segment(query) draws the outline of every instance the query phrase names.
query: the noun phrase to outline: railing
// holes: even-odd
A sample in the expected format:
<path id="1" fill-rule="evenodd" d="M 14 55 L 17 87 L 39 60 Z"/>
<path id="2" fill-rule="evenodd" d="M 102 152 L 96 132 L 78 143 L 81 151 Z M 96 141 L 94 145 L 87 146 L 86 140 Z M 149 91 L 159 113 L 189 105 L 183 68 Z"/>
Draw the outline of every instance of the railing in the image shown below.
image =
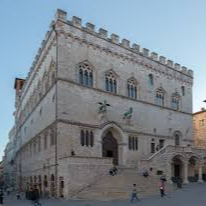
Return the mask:
<path id="1" fill-rule="evenodd" d="M 182 153 L 193 153 L 197 154 L 203 158 L 205 157 L 206 159 L 206 149 L 202 149 L 189 147 L 184 147 L 178 146 L 168 145 L 164 147 L 154 154 L 147 159 L 145 159 L 141 160 L 141 164 L 145 166 L 146 167 L 149 163 L 158 159 L 165 153 L 167 152 L 169 153 L 174 152 L 179 153 L 177 152 Z"/>

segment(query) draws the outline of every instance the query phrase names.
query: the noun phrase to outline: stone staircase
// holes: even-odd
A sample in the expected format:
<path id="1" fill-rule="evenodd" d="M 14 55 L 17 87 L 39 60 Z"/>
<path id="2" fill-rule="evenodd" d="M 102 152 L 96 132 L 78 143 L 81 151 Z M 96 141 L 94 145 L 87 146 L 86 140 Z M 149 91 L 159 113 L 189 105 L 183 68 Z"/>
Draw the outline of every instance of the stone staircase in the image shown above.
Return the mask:
<path id="1" fill-rule="evenodd" d="M 159 193 L 159 184 L 160 182 L 159 177 L 149 176 L 146 178 L 142 176 L 138 173 L 137 169 L 121 169 L 118 174 L 114 176 L 106 175 L 99 176 L 99 179 L 93 184 L 89 186 L 83 190 L 77 193 L 75 196 L 76 199 L 84 199 L 101 200 L 124 199 L 128 199 L 130 196 L 132 190 L 133 184 L 137 184 L 138 194 L 140 198 L 147 196 L 155 195 Z M 170 192 L 173 190 L 173 186 L 169 184 L 166 183 L 166 192 Z"/>

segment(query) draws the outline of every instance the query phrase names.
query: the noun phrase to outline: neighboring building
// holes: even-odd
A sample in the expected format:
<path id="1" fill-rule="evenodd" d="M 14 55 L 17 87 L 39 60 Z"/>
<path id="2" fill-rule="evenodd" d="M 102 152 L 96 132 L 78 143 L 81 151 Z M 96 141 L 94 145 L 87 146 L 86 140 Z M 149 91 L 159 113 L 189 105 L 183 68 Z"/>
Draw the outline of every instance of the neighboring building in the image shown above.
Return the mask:
<path id="1" fill-rule="evenodd" d="M 194 113 L 193 116 L 194 133 L 195 145 L 196 147 L 206 149 L 206 109 L 204 108 L 202 108 L 201 111 Z"/>
<path id="2" fill-rule="evenodd" d="M 0 187 L 4 185 L 4 162 L 3 161 L 4 160 L 0 161 Z"/>
<path id="3" fill-rule="evenodd" d="M 16 131 L 16 154 L 15 159 L 17 187 L 24 190 L 30 186 L 37 185 L 42 193 L 49 192 L 50 196 L 61 196 L 68 197 L 95 181 L 100 175 L 107 174 L 113 163 L 119 167 L 135 170 L 138 175 L 143 169 L 149 171 L 150 175 L 155 175 L 164 172 L 170 180 L 173 176 L 181 176 L 186 184 L 190 178 L 198 174 L 200 183 L 202 179 L 202 163 L 206 154 L 198 149 L 193 149 L 192 106 L 193 71 L 172 62 L 157 54 L 146 49 L 142 49 L 134 43 L 131 48 L 129 40 L 123 39 L 120 44 L 118 35 L 113 34 L 108 38 L 107 31 L 101 28 L 96 33 L 94 24 L 87 23 L 85 28 L 81 24 L 81 19 L 73 17 L 72 21 L 67 20 L 67 13 L 58 9 L 56 16 L 38 52 L 26 79 L 15 79 L 16 99 L 15 125 Z"/>
<path id="4" fill-rule="evenodd" d="M 8 142 L 4 151 L 4 180 L 5 186 L 9 186 L 13 188 L 15 184 L 15 170 L 14 160 L 15 154 L 15 140 L 16 140 L 15 136 L 16 134 L 15 127 L 13 127 L 9 133 L 9 142 Z"/>

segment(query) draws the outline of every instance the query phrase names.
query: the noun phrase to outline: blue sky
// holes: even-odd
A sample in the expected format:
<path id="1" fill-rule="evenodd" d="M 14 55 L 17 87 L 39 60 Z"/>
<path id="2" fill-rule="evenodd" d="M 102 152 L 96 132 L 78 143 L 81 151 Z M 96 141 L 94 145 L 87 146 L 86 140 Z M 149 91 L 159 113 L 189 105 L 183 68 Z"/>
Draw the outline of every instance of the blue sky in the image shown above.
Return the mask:
<path id="1" fill-rule="evenodd" d="M 15 77 L 25 78 L 27 74 L 42 40 L 58 7 L 68 12 L 68 18 L 75 16 L 82 18 L 83 24 L 87 22 L 91 22 L 95 24 L 97 29 L 102 27 L 108 30 L 109 34 L 114 33 L 118 34 L 122 38 L 127 38 L 133 43 L 139 44 L 143 47 L 147 48 L 174 61 L 194 70 L 195 74 L 194 88 L 193 92 L 194 100 L 194 111 L 198 111 L 201 107 L 206 106 L 202 101 L 206 98 L 206 11 L 206 0 L 171 0 L 173 1 L 160 0 L 65 0 L 0 0 L 0 42 L 1 40 L 0 55 L 1 59 L 0 63 L 1 79 L 0 83 L 1 89 L 0 126 L 0 158 L 3 154 L 3 149 L 6 144 L 9 132 L 14 122 L 13 111 L 14 113 L 14 99 L 15 93 L 13 87 Z"/>

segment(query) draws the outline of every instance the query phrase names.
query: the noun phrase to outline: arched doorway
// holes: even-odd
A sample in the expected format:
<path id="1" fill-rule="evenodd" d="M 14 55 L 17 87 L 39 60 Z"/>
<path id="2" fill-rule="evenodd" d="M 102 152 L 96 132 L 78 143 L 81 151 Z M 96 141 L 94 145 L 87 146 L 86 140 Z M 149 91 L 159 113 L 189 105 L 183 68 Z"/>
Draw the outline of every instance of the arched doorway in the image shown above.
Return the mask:
<path id="1" fill-rule="evenodd" d="M 198 157 L 194 156 L 190 157 L 190 158 L 188 162 L 188 181 L 191 182 L 197 182 L 198 180 L 198 171 L 199 161 Z"/>
<path id="2" fill-rule="evenodd" d="M 181 156 L 178 155 L 172 158 L 174 159 L 172 160 L 173 164 L 173 177 L 176 178 L 183 178 L 183 162 Z"/>
<path id="3" fill-rule="evenodd" d="M 55 190 L 56 192 L 55 187 L 55 178 L 53 174 L 52 173 L 50 180 L 50 193 L 52 197 L 55 197 Z"/>
<path id="4" fill-rule="evenodd" d="M 106 137 L 103 137 L 102 149 L 103 153 L 103 157 L 108 157 L 113 158 L 113 163 L 114 165 L 118 165 L 118 143 L 117 141 L 114 137 L 111 131 L 108 131 L 105 136 Z"/>

